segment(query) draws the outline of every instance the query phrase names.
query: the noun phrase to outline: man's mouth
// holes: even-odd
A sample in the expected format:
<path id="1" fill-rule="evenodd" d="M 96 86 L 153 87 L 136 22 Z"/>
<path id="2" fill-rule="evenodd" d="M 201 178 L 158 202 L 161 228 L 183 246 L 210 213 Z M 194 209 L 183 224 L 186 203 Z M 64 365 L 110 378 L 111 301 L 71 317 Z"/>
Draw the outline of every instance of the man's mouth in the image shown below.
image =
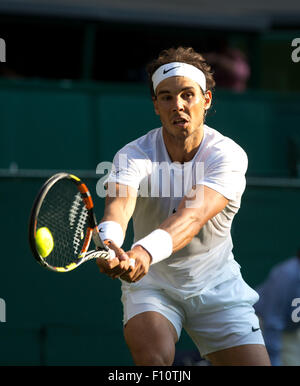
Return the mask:
<path id="1" fill-rule="evenodd" d="M 177 117 L 179 118 L 175 118 L 173 121 L 173 124 L 177 126 L 184 127 L 187 125 L 188 121 L 187 119 L 181 117 Z"/>

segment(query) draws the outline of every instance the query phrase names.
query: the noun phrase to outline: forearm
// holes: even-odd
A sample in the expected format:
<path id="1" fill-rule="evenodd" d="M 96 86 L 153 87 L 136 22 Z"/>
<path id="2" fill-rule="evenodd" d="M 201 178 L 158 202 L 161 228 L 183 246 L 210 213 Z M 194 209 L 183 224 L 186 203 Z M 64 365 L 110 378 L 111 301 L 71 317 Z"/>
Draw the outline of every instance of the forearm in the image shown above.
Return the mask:
<path id="1" fill-rule="evenodd" d="M 152 263 L 156 263 L 167 258 L 173 253 L 185 247 L 209 220 L 222 210 L 227 205 L 228 200 L 218 193 L 210 188 L 204 187 L 204 193 L 199 200 L 193 202 L 192 207 L 190 200 L 191 195 L 184 197 L 179 206 L 176 213 L 169 217 L 152 232 L 142 239 L 137 241 L 134 245 L 140 245 L 148 252 L 152 259 Z"/>
<path id="2" fill-rule="evenodd" d="M 112 221 L 116 222 L 120 224 L 125 236 L 130 217 L 129 213 L 123 205 L 117 205 L 113 203 L 109 203 L 107 199 L 107 201 L 106 206 L 104 212 L 104 214 L 100 222 L 100 223 L 106 221 Z"/>
<path id="3" fill-rule="evenodd" d="M 205 186 L 197 189 L 203 189 L 203 193 L 194 202 L 193 208 L 189 206 L 189 198 L 185 197 L 181 202 L 176 213 L 166 219 L 160 226 L 160 228 L 166 231 L 171 235 L 173 243 L 173 252 L 176 252 L 184 247 L 198 234 L 201 229 L 210 219 L 223 210 L 228 203 L 228 200 L 215 191 Z"/>
<path id="4" fill-rule="evenodd" d="M 127 227 L 130 220 L 134 211 L 136 200 L 137 195 L 135 190 L 127 186 L 127 191 L 125 196 L 120 196 L 120 187 L 118 184 L 116 187 L 116 196 L 114 197 L 107 196 L 105 204 L 104 214 L 100 222 L 108 221 L 112 221 L 116 222 L 120 224 L 125 236 Z"/>
<path id="5" fill-rule="evenodd" d="M 200 214 L 196 217 L 195 213 L 192 213 L 192 209 L 179 209 L 176 213 L 166 219 L 159 227 L 167 232 L 171 235 L 173 243 L 173 253 L 183 248 L 192 240 L 195 235 L 197 235 L 204 224 L 204 220 L 205 216 Z"/>

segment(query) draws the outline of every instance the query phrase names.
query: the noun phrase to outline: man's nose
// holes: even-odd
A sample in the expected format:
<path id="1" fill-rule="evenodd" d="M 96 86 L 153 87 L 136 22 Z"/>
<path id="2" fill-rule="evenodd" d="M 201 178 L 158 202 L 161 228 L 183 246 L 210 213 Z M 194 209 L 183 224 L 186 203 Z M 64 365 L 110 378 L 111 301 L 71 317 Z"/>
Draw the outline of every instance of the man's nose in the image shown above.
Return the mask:
<path id="1" fill-rule="evenodd" d="M 183 102 L 182 98 L 178 97 L 174 99 L 174 102 L 173 111 L 183 111 L 184 109 L 184 100 Z"/>

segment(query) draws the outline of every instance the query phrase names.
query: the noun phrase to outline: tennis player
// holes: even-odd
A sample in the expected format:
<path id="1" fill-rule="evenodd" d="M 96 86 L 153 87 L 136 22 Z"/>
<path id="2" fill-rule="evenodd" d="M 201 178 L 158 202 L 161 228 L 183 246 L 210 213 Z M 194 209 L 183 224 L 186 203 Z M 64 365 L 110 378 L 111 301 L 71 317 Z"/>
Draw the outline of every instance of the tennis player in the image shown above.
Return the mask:
<path id="1" fill-rule="evenodd" d="M 122 148 L 113 159 L 114 167 L 108 178 L 108 191 L 104 215 L 99 227 L 102 237 L 116 251 L 116 257 L 110 261 L 97 260 L 100 271 L 112 277 L 122 279 L 122 300 L 124 311 L 124 336 L 136 365 L 171 365 L 174 359 L 175 347 L 183 328 L 187 331 L 200 353 L 214 365 L 271 365 L 253 306 L 258 301 L 258 295 L 242 278 L 239 264 L 235 261 L 232 251 L 233 247 L 230 230 L 233 219 L 239 208 L 245 185 L 245 175 L 247 168 L 247 156 L 241 147 L 232 140 L 205 124 L 205 116 L 212 103 L 212 90 L 215 84 L 210 68 L 201 55 L 190 48 L 179 47 L 162 51 L 148 66 L 154 110 L 160 117 L 162 127 L 154 129 Z M 131 250 L 126 252 L 121 249 L 128 223 L 133 217 L 134 241 Z"/>

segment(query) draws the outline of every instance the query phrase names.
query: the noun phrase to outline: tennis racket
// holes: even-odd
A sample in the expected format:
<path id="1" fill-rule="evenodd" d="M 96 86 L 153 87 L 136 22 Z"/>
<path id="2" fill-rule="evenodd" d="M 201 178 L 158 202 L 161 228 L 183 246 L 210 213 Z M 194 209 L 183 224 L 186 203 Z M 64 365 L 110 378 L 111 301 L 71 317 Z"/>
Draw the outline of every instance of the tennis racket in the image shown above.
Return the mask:
<path id="1" fill-rule="evenodd" d="M 94 207 L 91 195 L 86 185 L 77 177 L 71 174 L 65 173 L 59 173 L 54 175 L 45 182 L 38 194 L 35 200 L 31 211 L 29 225 L 29 242 L 34 257 L 42 266 L 52 271 L 59 272 L 69 272 L 88 260 L 99 258 L 107 259 L 114 256 L 113 252 L 101 240 L 94 211 Z M 51 252 L 48 252 L 46 258 L 37 244 L 37 234 L 40 228 L 46 229 L 52 245 Z M 96 249 L 88 251 L 92 239 Z"/>

